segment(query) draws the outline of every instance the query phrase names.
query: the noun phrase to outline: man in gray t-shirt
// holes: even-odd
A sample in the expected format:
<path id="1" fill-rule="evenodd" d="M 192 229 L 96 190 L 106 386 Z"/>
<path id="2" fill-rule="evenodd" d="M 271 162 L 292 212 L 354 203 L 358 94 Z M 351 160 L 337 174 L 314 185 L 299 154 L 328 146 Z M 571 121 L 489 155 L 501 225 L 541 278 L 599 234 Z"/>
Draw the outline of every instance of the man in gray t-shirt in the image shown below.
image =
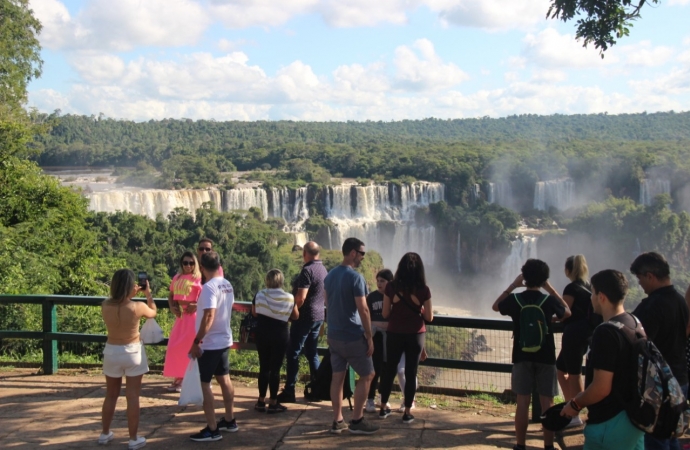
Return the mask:
<path id="1" fill-rule="evenodd" d="M 344 422 L 342 412 L 343 386 L 348 364 L 360 375 L 354 394 L 354 407 L 353 418 L 349 425 L 350 432 L 356 434 L 371 434 L 380 429 L 363 418 L 363 409 L 374 373 L 372 358 L 374 348 L 371 330 L 370 314 L 366 301 L 367 288 L 363 276 L 353 269 L 359 266 L 365 255 L 363 242 L 355 238 L 347 238 L 342 246 L 343 258 L 341 265 L 331 270 L 324 280 L 326 295 L 328 334 L 328 341 L 333 372 L 330 393 L 334 414 L 334 419 L 330 432 L 338 433 L 349 427 Z"/>

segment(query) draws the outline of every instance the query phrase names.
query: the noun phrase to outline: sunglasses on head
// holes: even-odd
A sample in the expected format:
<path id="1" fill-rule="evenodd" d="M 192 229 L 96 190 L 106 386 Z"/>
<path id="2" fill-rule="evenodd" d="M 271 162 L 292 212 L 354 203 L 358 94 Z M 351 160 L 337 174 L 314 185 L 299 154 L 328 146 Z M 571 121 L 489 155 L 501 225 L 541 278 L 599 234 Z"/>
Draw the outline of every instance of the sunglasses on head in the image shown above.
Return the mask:
<path id="1" fill-rule="evenodd" d="M 212 250 L 212 248 L 210 247 L 198 247 L 198 251 L 207 252 L 213 251 Z"/>
<path id="2" fill-rule="evenodd" d="M 193 261 L 183 261 L 182 264 L 184 266 L 195 266 L 195 262 Z"/>

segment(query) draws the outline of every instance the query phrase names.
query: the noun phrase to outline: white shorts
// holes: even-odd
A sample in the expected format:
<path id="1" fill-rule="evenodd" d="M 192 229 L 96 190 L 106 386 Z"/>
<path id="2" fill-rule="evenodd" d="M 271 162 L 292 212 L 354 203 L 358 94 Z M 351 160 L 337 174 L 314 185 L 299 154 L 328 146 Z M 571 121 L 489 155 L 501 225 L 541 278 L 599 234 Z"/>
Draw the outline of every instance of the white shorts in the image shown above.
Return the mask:
<path id="1" fill-rule="evenodd" d="M 112 345 L 107 343 L 104 350 L 103 369 L 104 375 L 113 378 L 120 378 L 124 376 L 132 377 L 143 375 L 149 371 L 148 362 L 144 346 L 140 343 L 136 343 L 124 345 Z"/>

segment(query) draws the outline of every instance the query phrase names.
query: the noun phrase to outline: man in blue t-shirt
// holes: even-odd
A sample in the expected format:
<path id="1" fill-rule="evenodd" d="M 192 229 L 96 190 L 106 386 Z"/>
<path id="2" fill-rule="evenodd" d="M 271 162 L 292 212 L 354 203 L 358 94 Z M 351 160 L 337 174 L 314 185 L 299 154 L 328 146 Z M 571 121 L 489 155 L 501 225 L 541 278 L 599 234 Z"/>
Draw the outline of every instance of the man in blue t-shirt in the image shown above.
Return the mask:
<path id="1" fill-rule="evenodd" d="M 374 375 L 374 368 L 371 356 L 374 350 L 371 328 L 371 316 L 366 302 L 367 288 L 363 276 L 354 270 L 360 265 L 365 255 L 364 244 L 361 240 L 354 238 L 347 238 L 342 246 L 343 262 L 329 272 L 324 281 L 327 311 L 327 335 L 333 373 L 332 377 L 330 393 L 334 414 L 334 419 L 330 432 L 338 434 L 348 428 L 353 434 L 371 434 L 380 429 L 363 418 L 363 410 L 371 381 Z M 353 418 L 349 425 L 344 423 L 342 411 L 343 385 L 348 365 L 352 366 L 359 378 L 354 394 L 354 407 Z"/>

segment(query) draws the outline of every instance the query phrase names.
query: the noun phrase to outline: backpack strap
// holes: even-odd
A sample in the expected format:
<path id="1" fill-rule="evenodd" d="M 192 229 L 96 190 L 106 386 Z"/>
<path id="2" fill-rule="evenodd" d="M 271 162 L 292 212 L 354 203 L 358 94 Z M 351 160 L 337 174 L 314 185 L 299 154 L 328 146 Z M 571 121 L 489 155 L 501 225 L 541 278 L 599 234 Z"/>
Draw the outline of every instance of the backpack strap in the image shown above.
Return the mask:
<path id="1" fill-rule="evenodd" d="M 419 309 L 416 308 L 409 302 L 407 300 L 400 292 L 396 292 L 397 296 L 400 298 L 400 302 L 398 303 L 402 303 L 421 317 L 423 318 L 423 316 L 421 312 L 422 305 L 420 305 Z"/>
<path id="2" fill-rule="evenodd" d="M 524 305 L 520 302 L 516 293 L 513 293 L 513 295 L 518 305 L 522 308 L 524 308 L 525 305 Z M 549 296 L 548 294 L 544 296 L 545 297 L 541 300 L 542 301 L 535 306 L 538 306 L 540 308 L 548 298 Z"/>
<path id="3" fill-rule="evenodd" d="M 524 308 L 524 305 L 520 302 L 518 297 L 516 293 L 513 293 L 513 295 L 517 304 L 522 308 Z"/>

